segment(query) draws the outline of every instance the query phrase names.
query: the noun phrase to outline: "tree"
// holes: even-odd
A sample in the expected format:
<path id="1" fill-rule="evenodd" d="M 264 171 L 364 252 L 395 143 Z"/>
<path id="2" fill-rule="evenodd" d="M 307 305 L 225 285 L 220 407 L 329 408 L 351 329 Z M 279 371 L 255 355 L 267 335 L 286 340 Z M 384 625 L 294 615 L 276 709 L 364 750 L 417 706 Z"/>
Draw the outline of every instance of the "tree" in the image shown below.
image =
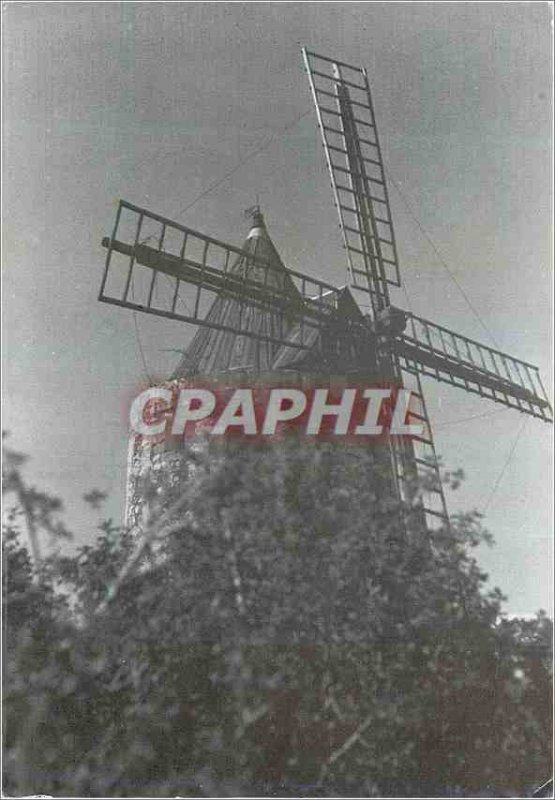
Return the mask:
<path id="1" fill-rule="evenodd" d="M 37 574 L 17 536 L 17 518 L 11 517 L 5 537 L 7 661 L 5 695 L 6 792 L 96 796 L 327 795 L 396 796 L 468 796 L 522 793 L 544 780 L 550 771 L 550 624 L 544 614 L 533 620 L 509 620 L 502 615 L 502 594 L 486 590 L 486 578 L 470 553 L 486 537 L 477 514 L 462 515 L 431 537 L 407 535 L 400 523 L 402 508 L 371 493 L 376 465 L 370 452 L 358 446 L 300 442 L 291 437 L 272 443 L 207 443 L 184 458 L 181 480 L 152 492 L 163 508 L 175 508 L 162 526 L 156 509 L 142 550 L 130 534 L 105 522 L 95 543 L 45 561 Z"/>

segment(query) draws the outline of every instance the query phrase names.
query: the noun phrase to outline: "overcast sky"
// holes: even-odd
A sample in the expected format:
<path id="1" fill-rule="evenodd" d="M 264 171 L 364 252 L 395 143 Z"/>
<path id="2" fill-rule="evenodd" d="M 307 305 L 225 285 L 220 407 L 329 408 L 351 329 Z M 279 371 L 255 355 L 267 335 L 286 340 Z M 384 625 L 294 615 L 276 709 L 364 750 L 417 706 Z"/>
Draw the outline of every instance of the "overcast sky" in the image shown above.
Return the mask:
<path id="1" fill-rule="evenodd" d="M 80 497 L 93 486 L 111 492 L 108 512 L 121 522 L 126 463 L 127 402 L 146 381 L 132 312 L 96 302 L 103 264 L 102 236 L 110 233 L 118 198 L 122 197 L 237 245 L 247 232 L 243 211 L 259 199 L 277 248 L 288 266 L 341 284 L 345 263 L 314 113 L 281 132 L 312 106 L 300 46 L 368 68 L 386 166 L 501 350 L 540 366 L 545 383 L 552 383 L 551 128 L 551 9 L 547 3 L 4 3 L 4 241 L 5 426 L 11 433 L 11 446 L 33 456 L 27 474 L 38 486 L 62 496 L 81 543 L 93 537 L 94 517 Z M 426 380 L 427 397 L 438 449 L 448 467 L 464 467 L 468 477 L 461 491 L 448 498 L 451 511 L 487 508 L 486 522 L 498 544 L 479 556 L 485 570 L 509 597 L 508 610 L 516 614 L 551 608 L 552 442 L 550 426 L 516 412 Z M 414 312 L 488 344 L 493 342 L 409 214 L 395 187 L 390 189 L 403 280 Z M 185 347 L 193 331 L 189 325 L 138 315 L 137 328 L 150 374 L 167 378 L 177 358 L 166 349 Z M 273 135 L 271 143 L 183 214 L 182 210 Z M 392 302 L 407 307 L 407 297 L 398 289 Z"/>

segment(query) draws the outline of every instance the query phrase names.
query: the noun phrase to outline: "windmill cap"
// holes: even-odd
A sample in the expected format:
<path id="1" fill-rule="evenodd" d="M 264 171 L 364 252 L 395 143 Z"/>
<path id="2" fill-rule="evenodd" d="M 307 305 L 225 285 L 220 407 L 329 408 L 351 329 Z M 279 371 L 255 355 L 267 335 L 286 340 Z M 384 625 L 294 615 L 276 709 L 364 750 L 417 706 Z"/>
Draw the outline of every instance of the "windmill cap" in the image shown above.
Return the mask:
<path id="1" fill-rule="evenodd" d="M 266 233 L 266 228 L 264 218 L 259 206 L 254 206 L 246 210 L 245 215 L 251 218 L 251 228 L 247 238 L 251 238 L 255 236 L 260 236 Z"/>

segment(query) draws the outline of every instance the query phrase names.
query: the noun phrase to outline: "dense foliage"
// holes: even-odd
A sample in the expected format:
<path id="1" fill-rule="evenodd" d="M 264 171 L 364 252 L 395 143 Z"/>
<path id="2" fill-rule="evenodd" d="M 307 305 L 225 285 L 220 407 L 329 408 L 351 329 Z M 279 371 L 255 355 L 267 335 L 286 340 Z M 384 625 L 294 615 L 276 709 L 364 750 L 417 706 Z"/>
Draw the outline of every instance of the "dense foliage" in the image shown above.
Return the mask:
<path id="1" fill-rule="evenodd" d="M 271 795 L 312 796 L 460 796 L 524 794 L 549 776 L 551 757 L 550 621 L 541 612 L 535 620 L 508 619 L 501 614 L 502 595 L 490 590 L 470 551 L 486 538 L 476 514 L 462 516 L 430 538 L 414 532 L 404 535 L 397 508 L 372 495 L 372 461 L 361 447 L 290 442 L 268 446 L 225 443 L 196 449 L 180 483 L 157 500 L 176 511 L 161 522 L 154 506 L 146 545 L 133 561 L 137 539 L 106 521 L 95 542 L 70 555 L 51 555 L 35 570 L 20 534 L 27 524 L 56 538 L 67 533 L 54 519 L 61 506 L 24 485 L 21 459 L 8 452 L 5 485 L 13 500 L 4 529 L 4 697 L 5 793 L 13 795 L 40 793 L 61 796 L 196 796 Z M 104 496 L 91 492 L 87 501 L 98 504 Z"/>

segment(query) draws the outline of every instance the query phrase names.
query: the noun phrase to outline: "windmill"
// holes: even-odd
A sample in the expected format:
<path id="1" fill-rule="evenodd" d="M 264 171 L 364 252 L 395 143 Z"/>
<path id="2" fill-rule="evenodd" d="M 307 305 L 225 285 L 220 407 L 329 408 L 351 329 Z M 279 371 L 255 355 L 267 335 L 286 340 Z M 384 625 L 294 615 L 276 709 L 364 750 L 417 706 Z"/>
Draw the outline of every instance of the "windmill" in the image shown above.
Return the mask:
<path id="1" fill-rule="evenodd" d="M 285 267 L 268 235 L 260 209 L 252 210 L 253 225 L 243 248 L 228 244 L 123 200 L 119 204 L 112 234 L 101 241 L 107 252 L 99 300 L 129 309 L 198 325 L 199 329 L 172 378 L 216 372 L 342 374 L 364 375 L 376 381 L 412 389 L 413 402 L 408 415 L 423 424 L 423 435 L 408 440 L 389 437 L 384 455 L 389 471 L 388 490 L 406 505 L 417 507 L 420 519 L 429 529 L 449 522 L 421 378 L 432 378 L 550 423 L 552 412 L 537 367 L 394 306 L 390 299 L 390 288 L 402 286 L 385 171 L 366 70 L 304 50 L 303 55 L 323 143 L 347 259 L 349 287 L 339 287 Z M 364 294 L 372 313 L 363 315 L 354 297 Z M 189 290 L 185 300 L 180 293 L 185 287 Z M 414 489 L 424 484 L 426 492 Z"/>

